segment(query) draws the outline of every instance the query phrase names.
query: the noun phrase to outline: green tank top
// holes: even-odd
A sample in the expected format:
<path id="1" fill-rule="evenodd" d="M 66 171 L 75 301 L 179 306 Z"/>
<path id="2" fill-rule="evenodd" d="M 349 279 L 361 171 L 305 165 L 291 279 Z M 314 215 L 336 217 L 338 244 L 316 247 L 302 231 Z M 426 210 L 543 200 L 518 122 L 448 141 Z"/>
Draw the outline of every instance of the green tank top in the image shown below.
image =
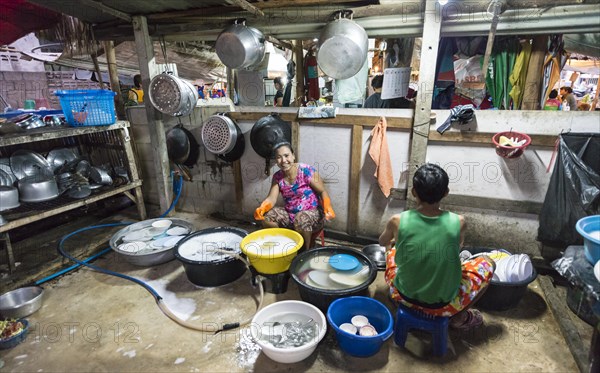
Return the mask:
<path id="1" fill-rule="evenodd" d="M 393 283 L 402 295 L 422 303 L 433 304 L 446 304 L 453 300 L 457 295 L 462 275 L 461 263 L 459 258 L 460 242 L 460 220 L 458 215 L 447 211 L 436 217 L 428 217 L 414 210 L 408 210 L 401 214 L 396 250 L 395 261 L 397 265 L 397 274 Z"/>

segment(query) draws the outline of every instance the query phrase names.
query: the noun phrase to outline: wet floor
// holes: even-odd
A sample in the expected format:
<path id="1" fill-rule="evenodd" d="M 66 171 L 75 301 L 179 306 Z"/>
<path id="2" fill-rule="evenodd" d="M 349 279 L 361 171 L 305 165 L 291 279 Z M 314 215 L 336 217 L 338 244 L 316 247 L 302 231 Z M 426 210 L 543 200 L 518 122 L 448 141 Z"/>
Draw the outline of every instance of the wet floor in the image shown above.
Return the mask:
<path id="1" fill-rule="evenodd" d="M 155 299 L 147 290 L 131 282 L 87 269 L 82 269 L 45 284 L 45 298 L 42 308 L 28 318 L 31 328 L 27 339 L 13 349 L 0 351 L 2 370 L 7 372 L 142 371 L 204 371 L 233 372 L 254 371 L 258 372 L 283 371 L 380 371 L 385 372 L 414 371 L 424 372 L 445 370 L 458 371 L 578 371 L 577 366 L 541 291 L 538 281 L 533 282 L 517 308 L 501 312 L 484 312 L 485 326 L 466 332 L 450 331 L 447 355 L 442 358 L 432 357 L 428 335 L 411 333 L 405 348 L 397 347 L 391 337 L 376 355 L 369 358 L 352 358 L 341 351 L 332 332 L 328 332 L 313 354 L 299 363 L 281 364 L 268 359 L 248 336 L 248 328 L 244 327 L 215 334 L 211 332 L 230 322 L 242 322 L 252 317 L 258 303 L 258 290 L 252 286 L 249 272 L 233 283 L 215 288 L 199 288 L 189 282 L 180 263 L 173 261 L 154 267 L 136 267 L 126 262 L 115 253 L 111 253 L 93 263 L 98 266 L 129 275 L 147 282 L 160 294 L 173 313 L 208 332 L 200 332 L 182 327 L 165 316 L 157 306 Z M 382 271 L 369 288 L 369 295 L 382 302 L 393 312 L 393 308 L 388 299 Z M 300 299 L 296 285 L 291 281 L 285 294 L 265 294 L 263 306 L 281 300 Z M 176 214 L 190 221 L 199 229 L 225 225 L 221 222 L 190 214 Z M 83 245 L 89 238 L 84 235 L 68 242 L 67 247 Z"/>

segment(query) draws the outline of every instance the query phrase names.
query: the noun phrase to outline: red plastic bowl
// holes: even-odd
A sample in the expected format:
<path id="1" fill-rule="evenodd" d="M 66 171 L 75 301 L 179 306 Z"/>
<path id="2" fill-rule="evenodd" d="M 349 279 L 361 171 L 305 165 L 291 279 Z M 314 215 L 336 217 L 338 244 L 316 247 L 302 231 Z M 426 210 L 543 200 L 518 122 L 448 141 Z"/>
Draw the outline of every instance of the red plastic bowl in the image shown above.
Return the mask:
<path id="1" fill-rule="evenodd" d="M 531 144 L 531 138 L 526 134 L 513 131 L 504 131 L 496 134 L 491 138 L 496 147 L 496 153 L 501 157 L 510 159 L 517 158 L 522 155 L 527 146 Z M 499 144 L 499 139 L 501 136 L 505 136 L 509 138 L 515 138 L 518 142 L 524 139 L 527 141 L 522 145 L 517 147 L 505 146 Z"/>

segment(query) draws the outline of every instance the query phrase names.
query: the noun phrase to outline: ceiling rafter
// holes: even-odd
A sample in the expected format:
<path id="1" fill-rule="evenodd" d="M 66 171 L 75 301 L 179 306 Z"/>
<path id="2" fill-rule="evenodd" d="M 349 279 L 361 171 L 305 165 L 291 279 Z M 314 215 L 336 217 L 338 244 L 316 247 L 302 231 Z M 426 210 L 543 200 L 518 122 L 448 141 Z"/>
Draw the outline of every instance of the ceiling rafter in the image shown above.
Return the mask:
<path id="1" fill-rule="evenodd" d="M 89 6 L 118 18 L 126 21 L 130 23 L 132 19 L 130 15 L 126 13 L 113 8 L 107 6 L 98 1 L 92 0 L 78 0 L 83 4 Z"/>

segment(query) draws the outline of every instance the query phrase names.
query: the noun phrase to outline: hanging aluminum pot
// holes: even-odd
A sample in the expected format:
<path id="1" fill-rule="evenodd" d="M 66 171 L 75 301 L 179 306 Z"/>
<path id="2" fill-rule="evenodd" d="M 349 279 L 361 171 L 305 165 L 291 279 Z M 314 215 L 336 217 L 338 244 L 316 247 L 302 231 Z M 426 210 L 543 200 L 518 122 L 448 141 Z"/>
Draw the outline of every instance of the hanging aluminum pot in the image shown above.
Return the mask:
<path id="1" fill-rule="evenodd" d="M 368 54 L 368 37 L 366 31 L 359 25 L 351 19 L 345 18 L 352 15 L 352 10 L 343 10 L 334 14 L 338 18 L 328 23 L 322 30 L 320 34 L 318 46 L 317 59 L 318 65 L 325 74 L 335 79 L 347 79 L 357 74 L 363 66 Z"/>
<path id="2" fill-rule="evenodd" d="M 234 69 L 238 69 L 247 68 L 258 64 L 263 60 L 265 53 L 265 37 L 259 30 L 245 25 L 245 20 L 242 19 L 233 21 L 236 22 L 222 31 L 217 38 L 215 44 L 216 52 L 221 61 L 228 67 Z"/>
<path id="3" fill-rule="evenodd" d="M 253 125 L 250 136 L 251 144 L 256 153 L 266 159 L 265 174 L 268 175 L 270 166 L 270 159 L 274 158 L 273 150 L 274 146 L 282 142 L 287 142 L 291 143 L 291 123 L 282 120 L 277 113 L 273 113 L 261 118 Z"/>
<path id="4" fill-rule="evenodd" d="M 149 95 L 150 101 L 154 108 L 165 114 L 173 116 L 183 116 L 188 115 L 192 112 L 198 101 L 198 92 L 192 84 L 180 78 L 168 73 L 162 73 L 155 76 L 151 81 L 149 85 Z"/>

